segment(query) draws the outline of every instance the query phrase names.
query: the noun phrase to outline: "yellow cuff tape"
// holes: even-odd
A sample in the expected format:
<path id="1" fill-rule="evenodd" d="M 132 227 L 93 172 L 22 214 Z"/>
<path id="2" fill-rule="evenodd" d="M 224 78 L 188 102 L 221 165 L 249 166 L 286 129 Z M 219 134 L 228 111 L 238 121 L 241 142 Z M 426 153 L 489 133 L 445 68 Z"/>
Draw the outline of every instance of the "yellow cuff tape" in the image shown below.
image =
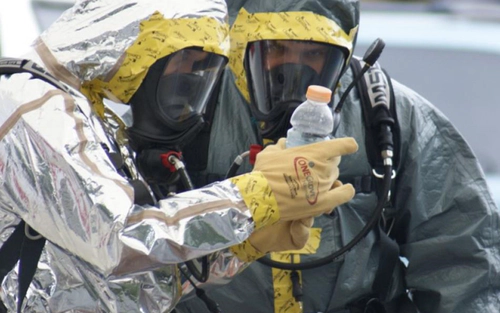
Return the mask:
<path id="1" fill-rule="evenodd" d="M 251 212 L 255 225 L 255 230 L 262 228 L 262 227 L 272 225 L 279 221 L 280 217 L 277 201 L 269 185 L 267 180 L 261 172 L 257 171 L 253 171 L 253 172 L 231 178 L 231 182 L 237 186 L 242 196 L 245 203 Z"/>
<path id="2" fill-rule="evenodd" d="M 259 251 L 252 246 L 248 240 L 245 241 L 237 245 L 230 248 L 231 252 L 239 259 L 244 262 L 251 262 L 262 257 L 266 254 Z"/>

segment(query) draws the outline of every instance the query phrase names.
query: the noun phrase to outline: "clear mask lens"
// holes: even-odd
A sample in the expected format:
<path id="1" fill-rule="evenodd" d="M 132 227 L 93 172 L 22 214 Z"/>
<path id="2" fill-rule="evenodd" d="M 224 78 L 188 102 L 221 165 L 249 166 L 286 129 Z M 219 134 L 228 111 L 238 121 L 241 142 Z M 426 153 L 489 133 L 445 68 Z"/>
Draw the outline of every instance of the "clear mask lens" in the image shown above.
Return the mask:
<path id="1" fill-rule="evenodd" d="M 171 122 L 179 124 L 184 122 L 192 116 L 203 114 L 205 110 L 211 94 L 215 87 L 217 81 L 227 61 L 225 57 L 212 53 L 207 52 L 194 48 L 188 48 L 179 51 L 171 55 L 163 71 L 157 87 L 157 100 L 159 105 L 160 113 Z"/>
<path id="2" fill-rule="evenodd" d="M 290 40 L 264 40 L 250 43 L 248 47 L 245 59 L 245 63 L 251 98 L 251 107 L 257 119 L 265 121 L 272 120 L 287 110 L 289 104 L 296 104 L 305 100 L 306 89 L 310 85 L 320 85 L 334 90 L 345 62 L 346 52 L 342 47 L 317 42 Z"/>

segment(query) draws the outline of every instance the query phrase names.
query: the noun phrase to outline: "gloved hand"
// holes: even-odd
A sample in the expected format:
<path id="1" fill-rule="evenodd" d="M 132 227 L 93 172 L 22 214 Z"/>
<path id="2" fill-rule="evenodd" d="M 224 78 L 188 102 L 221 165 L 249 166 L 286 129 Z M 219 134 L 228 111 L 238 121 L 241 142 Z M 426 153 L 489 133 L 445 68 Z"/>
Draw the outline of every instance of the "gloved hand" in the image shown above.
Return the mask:
<path id="1" fill-rule="evenodd" d="M 309 217 L 298 220 L 279 222 L 271 226 L 262 228 L 252 233 L 248 240 L 258 251 L 264 253 L 285 251 L 302 249 L 308 241 L 311 228 L 314 222 L 314 217 Z"/>
<path id="2" fill-rule="evenodd" d="M 261 257 L 270 252 L 278 252 L 290 250 L 297 250 L 303 248 L 309 239 L 310 231 L 314 221 L 313 216 L 299 220 L 279 222 L 270 226 L 267 226 L 253 232 L 247 240 L 240 244 L 231 248 L 233 253 L 241 260 L 247 262 L 253 261 Z"/>
<path id="3" fill-rule="evenodd" d="M 231 248 L 233 253 L 241 260 L 247 262 L 253 261 L 261 257 L 270 252 L 278 252 L 290 250 L 298 250 L 303 248 L 308 242 L 310 235 L 310 231 L 314 221 L 314 217 L 309 217 L 298 220 L 279 222 L 270 226 L 267 226 L 253 232 L 247 240 L 240 244 Z M 333 185 L 334 188 L 342 187 L 343 183 L 337 180 Z"/>
<path id="4" fill-rule="evenodd" d="M 332 189 L 333 184 L 337 180 L 339 173 L 338 166 L 342 155 L 353 153 L 359 148 L 353 138 L 341 138 L 285 149 L 285 139 L 281 138 L 277 144 L 268 146 L 257 155 L 254 171 L 250 173 L 233 178 L 232 180 L 238 187 L 247 205 L 251 210 L 257 229 L 266 225 L 270 225 L 279 221 L 291 221 L 319 215 L 330 211 L 337 206 L 350 200 L 354 195 L 354 188 L 348 184 Z"/>

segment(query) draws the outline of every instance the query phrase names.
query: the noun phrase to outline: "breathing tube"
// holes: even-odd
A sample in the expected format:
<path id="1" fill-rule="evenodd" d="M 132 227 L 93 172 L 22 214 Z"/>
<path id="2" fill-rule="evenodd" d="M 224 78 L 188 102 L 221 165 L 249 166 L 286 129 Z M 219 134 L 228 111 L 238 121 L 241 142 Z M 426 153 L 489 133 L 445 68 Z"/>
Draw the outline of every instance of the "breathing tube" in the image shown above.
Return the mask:
<path id="1" fill-rule="evenodd" d="M 167 185 L 174 184 L 179 178 L 186 190 L 193 190 L 195 188 L 186 170 L 185 164 L 181 159 L 181 153 L 174 150 L 166 151 L 159 149 L 152 149 L 147 151 L 147 157 L 144 157 L 138 160 L 139 167 L 144 168 L 157 169 L 162 167 L 168 170 L 171 174 L 166 176 Z M 207 255 L 195 261 L 195 260 L 184 262 L 187 268 L 196 280 L 203 282 L 207 282 L 209 275 L 209 261 Z M 164 184 L 150 183 L 151 188 L 157 198 L 164 198 L 169 196 L 165 193 L 164 188 L 162 188 Z M 196 266 L 195 262 L 201 263 L 201 270 Z M 142 163 L 147 162 L 147 165 Z"/>
<path id="2" fill-rule="evenodd" d="M 362 229 L 353 239 L 340 249 L 325 257 L 312 261 L 301 263 L 286 263 L 274 261 L 264 256 L 256 261 L 271 267 L 292 271 L 313 269 L 327 264 L 338 258 L 349 251 L 361 241 L 377 224 L 382 216 L 383 211 L 389 197 L 392 181 L 394 174 L 392 158 L 393 156 L 393 142 L 392 129 L 394 125 L 394 119 L 391 118 L 389 110 L 389 104 L 385 102 L 385 105 L 378 105 L 373 108 L 374 122 L 379 131 L 379 140 L 378 145 L 380 149 L 384 166 L 384 170 L 383 174 L 373 173 L 376 177 L 383 180 L 381 197 L 379 197 L 377 205 L 371 217 Z M 385 44 L 382 39 L 376 39 L 368 49 L 363 57 L 364 65 L 361 71 L 353 80 L 347 88 L 340 100 L 334 112 L 335 114 L 339 114 L 348 94 L 363 76 L 366 71 L 374 64 L 381 54 Z M 236 158 L 227 175 L 234 175 L 242 162 L 241 158 L 247 156 L 249 153 L 243 153 Z"/>
<path id="3" fill-rule="evenodd" d="M 146 149 L 137 160 L 138 165 L 143 171 L 148 170 L 150 181 L 148 182 L 155 196 L 160 199 L 165 198 L 169 196 L 169 187 L 175 185 L 179 179 L 185 190 L 191 190 L 195 189 L 182 159 L 182 154 L 176 150 L 167 148 L 165 149 Z M 203 289 L 198 287 L 195 282 L 190 278 L 189 272 L 198 282 L 205 282 L 209 279 L 210 265 L 208 256 L 204 256 L 195 260 L 186 261 L 178 266 L 180 272 L 193 287 L 195 290 L 197 297 L 201 299 L 205 304 L 210 312 L 215 313 L 220 313 L 217 303 L 208 297 Z"/>

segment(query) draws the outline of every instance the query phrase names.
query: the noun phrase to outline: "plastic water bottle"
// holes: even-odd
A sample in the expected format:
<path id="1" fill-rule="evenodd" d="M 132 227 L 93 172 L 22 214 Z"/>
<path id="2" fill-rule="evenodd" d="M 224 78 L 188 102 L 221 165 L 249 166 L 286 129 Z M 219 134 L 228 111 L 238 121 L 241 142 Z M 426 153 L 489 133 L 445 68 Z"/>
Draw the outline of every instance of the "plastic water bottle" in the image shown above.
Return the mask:
<path id="1" fill-rule="evenodd" d="M 307 100 L 297 107 L 291 117 L 290 122 L 292 126 L 287 132 L 286 147 L 288 148 L 317 142 L 332 139 L 331 135 L 334 125 L 332 112 L 328 105 L 331 99 L 332 90 L 322 86 L 312 85 L 308 87 L 306 95 Z"/>

